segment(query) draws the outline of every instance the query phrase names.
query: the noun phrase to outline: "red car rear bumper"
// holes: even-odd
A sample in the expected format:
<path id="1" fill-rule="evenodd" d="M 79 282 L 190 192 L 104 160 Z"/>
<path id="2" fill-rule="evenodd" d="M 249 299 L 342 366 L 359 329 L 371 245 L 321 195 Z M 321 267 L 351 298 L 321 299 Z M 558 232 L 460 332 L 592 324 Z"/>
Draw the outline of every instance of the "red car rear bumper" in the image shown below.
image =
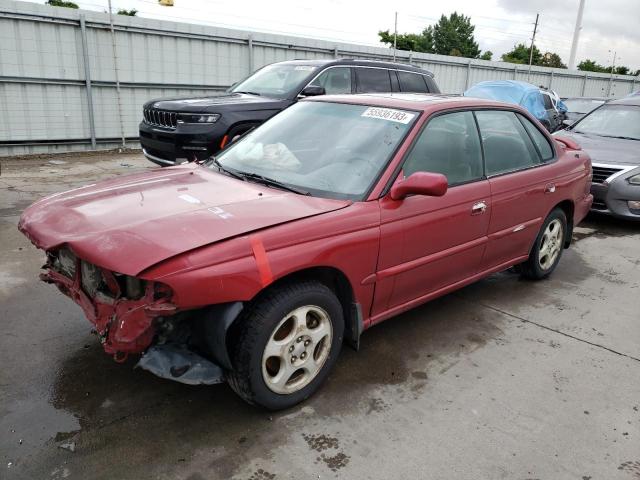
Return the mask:
<path id="1" fill-rule="evenodd" d="M 579 202 L 575 205 L 574 220 L 574 225 L 579 224 L 586 216 L 590 210 L 593 202 L 594 198 L 592 194 L 588 194 Z"/>

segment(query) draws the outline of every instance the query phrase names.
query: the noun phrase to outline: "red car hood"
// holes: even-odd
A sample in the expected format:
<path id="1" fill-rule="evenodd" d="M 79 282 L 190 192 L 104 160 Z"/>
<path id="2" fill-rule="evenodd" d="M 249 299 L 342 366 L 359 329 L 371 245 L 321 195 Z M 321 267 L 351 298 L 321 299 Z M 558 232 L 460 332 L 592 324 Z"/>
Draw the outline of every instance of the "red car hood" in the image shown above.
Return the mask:
<path id="1" fill-rule="evenodd" d="M 160 261 L 195 248 L 274 225 L 336 210 L 347 206 L 351 202 L 305 196 L 235 179 L 196 165 L 190 165 L 172 168 L 157 169 L 139 174 L 118 178 L 46 197 L 26 209 L 20 219 L 19 228 L 38 248 L 50 250 L 66 244 L 81 258 L 107 269 L 130 275 L 135 275 Z"/>

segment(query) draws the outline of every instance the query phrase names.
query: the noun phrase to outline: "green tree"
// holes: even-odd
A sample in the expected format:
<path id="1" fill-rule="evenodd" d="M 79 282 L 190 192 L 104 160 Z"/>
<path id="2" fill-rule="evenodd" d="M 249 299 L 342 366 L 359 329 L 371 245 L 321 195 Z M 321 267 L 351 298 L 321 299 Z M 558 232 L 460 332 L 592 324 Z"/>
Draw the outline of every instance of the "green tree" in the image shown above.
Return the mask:
<path id="1" fill-rule="evenodd" d="M 632 75 L 636 76 L 640 74 L 640 70 L 638 70 L 634 73 L 632 73 L 630 68 L 626 66 L 619 66 L 612 70 L 612 66 L 604 66 L 599 64 L 593 60 L 589 59 L 585 59 L 577 65 L 578 70 L 585 71 L 597 72 L 602 73 L 613 73 L 621 75 Z"/>
<path id="2" fill-rule="evenodd" d="M 530 54 L 530 47 L 523 43 L 514 45 L 514 49 L 502 55 L 502 61 L 510 63 L 523 64 L 529 64 Z M 533 55 L 532 64 L 538 65 L 542 58 L 542 55 L 539 49 L 533 44 Z"/>
<path id="3" fill-rule="evenodd" d="M 460 56 L 470 58 L 478 58 L 480 54 L 480 49 L 473 35 L 475 28 L 471 23 L 470 17 L 454 12 L 448 18 L 443 14 L 437 24 L 433 26 L 433 42 L 435 53 L 443 55 L 452 55 L 456 53 Z"/>
<path id="4" fill-rule="evenodd" d="M 489 51 L 486 51 L 482 53 L 479 58 L 483 60 L 492 60 L 493 52 Z"/>
<path id="5" fill-rule="evenodd" d="M 593 60 L 586 59 L 577 64 L 577 69 L 583 71 L 599 72 L 603 73 L 607 71 L 607 68 L 602 66 Z"/>
<path id="6" fill-rule="evenodd" d="M 51 6 L 53 6 L 70 8 L 79 9 L 78 5 L 70 1 L 58 0 L 48 0 L 44 3 Z"/>
<path id="7" fill-rule="evenodd" d="M 131 16 L 136 16 L 136 15 L 138 11 L 135 9 L 125 10 L 127 9 L 119 9 L 117 12 L 118 15 Z"/>
<path id="8" fill-rule="evenodd" d="M 428 53 L 436 53 L 444 55 L 452 55 L 470 58 L 479 58 L 480 50 L 473 34 L 475 28 L 471 23 L 469 18 L 455 12 L 448 17 L 442 15 L 437 24 L 427 27 L 420 34 L 407 33 L 397 35 L 396 42 L 397 49 Z M 394 42 L 394 35 L 387 30 L 378 32 L 381 42 L 392 47 Z"/>
<path id="9" fill-rule="evenodd" d="M 427 53 L 434 53 L 432 27 L 428 27 L 419 34 L 398 34 L 396 41 L 398 50 L 402 50 Z M 387 30 L 378 32 L 381 42 L 393 47 L 394 41 L 394 35 Z"/>
<path id="10" fill-rule="evenodd" d="M 567 66 L 562 62 L 561 58 L 558 54 L 551 52 L 545 52 L 542 56 L 541 61 L 537 65 L 555 68 L 567 68 Z"/>

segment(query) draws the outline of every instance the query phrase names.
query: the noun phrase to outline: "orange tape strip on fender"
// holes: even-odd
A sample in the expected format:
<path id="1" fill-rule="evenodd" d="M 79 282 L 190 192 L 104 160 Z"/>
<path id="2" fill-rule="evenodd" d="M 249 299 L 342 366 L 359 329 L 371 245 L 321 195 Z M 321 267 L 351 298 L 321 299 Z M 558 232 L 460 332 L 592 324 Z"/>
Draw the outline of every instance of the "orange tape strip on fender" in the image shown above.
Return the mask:
<path id="1" fill-rule="evenodd" d="M 273 279 L 273 277 L 267 256 L 261 239 L 257 236 L 250 236 L 250 240 L 253 252 L 260 277 L 263 287 L 271 283 Z"/>

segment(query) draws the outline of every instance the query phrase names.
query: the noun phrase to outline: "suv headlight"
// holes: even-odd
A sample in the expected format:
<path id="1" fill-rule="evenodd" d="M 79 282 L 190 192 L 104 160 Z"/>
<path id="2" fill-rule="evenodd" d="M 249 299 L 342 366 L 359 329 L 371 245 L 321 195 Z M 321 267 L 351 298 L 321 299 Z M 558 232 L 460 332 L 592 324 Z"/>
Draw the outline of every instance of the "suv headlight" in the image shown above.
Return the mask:
<path id="1" fill-rule="evenodd" d="M 219 114 L 180 114 L 178 118 L 178 123 L 191 123 L 196 124 L 201 123 L 199 124 L 205 123 L 205 124 L 217 122 L 221 115 Z"/>
<path id="2" fill-rule="evenodd" d="M 637 175 L 632 176 L 627 179 L 630 184 L 635 185 L 640 185 L 640 174 L 635 174 Z"/>

